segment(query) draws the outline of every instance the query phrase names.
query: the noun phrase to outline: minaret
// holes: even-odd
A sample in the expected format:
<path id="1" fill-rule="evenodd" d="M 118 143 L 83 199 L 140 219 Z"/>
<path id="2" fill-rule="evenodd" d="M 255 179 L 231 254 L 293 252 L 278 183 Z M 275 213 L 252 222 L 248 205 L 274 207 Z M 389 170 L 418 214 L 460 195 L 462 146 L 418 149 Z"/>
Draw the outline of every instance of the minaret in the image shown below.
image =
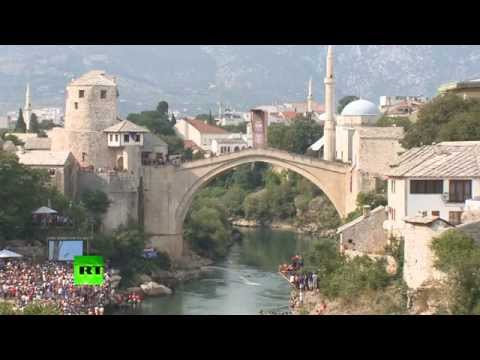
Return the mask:
<path id="1" fill-rule="evenodd" d="M 310 113 L 310 115 L 313 111 L 313 99 L 312 82 L 312 78 L 310 78 L 309 81 L 308 89 L 307 106 L 307 113 Z"/>
<path id="2" fill-rule="evenodd" d="M 30 123 L 32 111 L 30 93 L 30 85 L 31 84 L 27 83 L 26 92 L 25 106 L 23 111 L 24 119 L 26 126 L 27 131 L 31 130 L 30 129 Z"/>
<path id="3" fill-rule="evenodd" d="M 327 62 L 325 84 L 325 108 L 326 118 L 324 126 L 324 160 L 329 161 L 335 161 L 335 151 L 336 147 L 335 142 L 335 126 L 336 128 L 335 119 L 335 83 L 333 67 L 333 47 L 330 45 L 327 52 Z"/>

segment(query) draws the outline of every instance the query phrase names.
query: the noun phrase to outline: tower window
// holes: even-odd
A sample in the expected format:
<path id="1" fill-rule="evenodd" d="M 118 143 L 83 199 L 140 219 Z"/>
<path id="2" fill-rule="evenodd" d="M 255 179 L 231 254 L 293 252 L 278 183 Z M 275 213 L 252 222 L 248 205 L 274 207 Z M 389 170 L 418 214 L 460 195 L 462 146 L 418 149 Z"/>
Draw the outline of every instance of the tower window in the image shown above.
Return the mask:
<path id="1" fill-rule="evenodd" d="M 85 94 L 85 91 L 83 90 L 79 90 L 79 98 L 84 98 Z"/>
<path id="2" fill-rule="evenodd" d="M 130 139 L 129 134 L 125 134 L 124 137 L 124 142 L 127 143 L 129 142 L 129 137 Z"/>
<path id="3" fill-rule="evenodd" d="M 78 102 L 75 102 L 74 105 L 75 109 L 78 110 Z"/>
<path id="4" fill-rule="evenodd" d="M 115 134 L 115 140 L 117 143 L 119 139 L 119 135 L 117 134 Z"/>
<path id="5" fill-rule="evenodd" d="M 139 134 L 136 134 L 135 136 L 135 140 L 136 142 L 140 142 L 141 139 Z"/>
<path id="6" fill-rule="evenodd" d="M 110 138 L 110 142 L 113 142 L 113 134 L 110 134 L 109 136 Z"/>
<path id="7" fill-rule="evenodd" d="M 105 90 L 101 90 L 101 94 L 100 95 L 101 99 L 106 99 L 107 93 L 107 91 Z"/>

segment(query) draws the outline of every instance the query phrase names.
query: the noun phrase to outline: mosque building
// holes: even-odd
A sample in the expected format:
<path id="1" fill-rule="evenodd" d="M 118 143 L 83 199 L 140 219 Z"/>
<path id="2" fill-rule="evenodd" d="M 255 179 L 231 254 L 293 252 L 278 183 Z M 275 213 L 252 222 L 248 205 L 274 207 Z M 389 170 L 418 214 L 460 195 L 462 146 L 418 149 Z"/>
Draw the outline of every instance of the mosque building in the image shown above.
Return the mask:
<path id="1" fill-rule="evenodd" d="M 395 161 L 403 149 L 399 142 L 404 137 L 404 130 L 400 127 L 377 127 L 376 123 L 381 115 L 377 105 L 365 99 L 361 99 L 351 102 L 342 110 L 341 114 L 336 114 L 334 62 L 333 47 L 329 46 L 327 53 L 327 65 L 325 82 L 325 112 L 319 117 L 324 124 L 324 136 L 309 148 L 322 154 L 323 148 L 323 159 L 327 161 L 339 161 L 351 165 L 352 176 L 350 190 L 354 193 L 372 190 L 379 186 L 380 181 L 384 181 L 389 170 L 389 164 Z"/>

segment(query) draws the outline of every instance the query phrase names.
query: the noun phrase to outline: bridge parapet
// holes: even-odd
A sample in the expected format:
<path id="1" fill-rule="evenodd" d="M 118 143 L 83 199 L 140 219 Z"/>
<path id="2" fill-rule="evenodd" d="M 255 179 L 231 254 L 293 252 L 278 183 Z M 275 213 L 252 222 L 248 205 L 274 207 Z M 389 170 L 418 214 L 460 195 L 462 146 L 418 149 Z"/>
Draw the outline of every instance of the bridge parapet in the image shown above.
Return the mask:
<path id="1" fill-rule="evenodd" d="M 273 148 L 265 148 L 261 149 L 245 149 L 237 152 L 225 154 L 204 159 L 183 163 L 178 169 L 190 169 L 217 164 L 238 159 L 241 158 L 251 156 L 264 156 L 270 158 L 276 158 L 284 161 L 295 162 L 310 166 L 319 167 L 333 171 L 346 172 L 349 167 L 347 164 L 336 162 L 327 161 L 303 155 L 291 153 L 290 152 Z"/>

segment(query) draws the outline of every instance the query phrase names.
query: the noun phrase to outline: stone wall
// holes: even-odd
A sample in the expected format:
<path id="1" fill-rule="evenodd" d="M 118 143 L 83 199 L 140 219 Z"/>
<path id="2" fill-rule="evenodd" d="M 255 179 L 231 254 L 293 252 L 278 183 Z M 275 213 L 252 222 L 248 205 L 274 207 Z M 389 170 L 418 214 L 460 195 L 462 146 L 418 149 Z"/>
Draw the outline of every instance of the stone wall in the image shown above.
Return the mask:
<path id="1" fill-rule="evenodd" d="M 355 220 L 349 224 L 347 224 L 343 227 L 339 228 L 341 247 L 345 250 L 352 250 L 372 254 L 383 254 L 388 243 L 388 238 L 384 229 L 383 228 L 383 223 L 388 218 L 384 207 L 379 207 L 367 215 Z"/>
<path id="2" fill-rule="evenodd" d="M 120 226 L 125 226 L 132 222 L 134 223 L 138 222 L 138 201 L 139 197 L 138 190 L 139 180 L 137 176 L 121 173 L 112 175 L 104 174 L 99 174 L 92 172 L 79 172 L 79 195 L 82 191 L 89 190 L 100 190 L 105 192 L 111 202 L 110 206 L 104 217 L 103 222 L 104 230 L 109 231 L 115 230 Z"/>
<path id="3" fill-rule="evenodd" d="M 403 231 L 404 243 L 404 266 L 403 270 L 404 279 L 409 288 L 416 289 L 428 282 L 434 280 L 441 280 L 445 278 L 444 274 L 434 268 L 435 257 L 431 246 L 432 240 L 450 227 L 439 221 L 436 225 L 432 226 L 413 224 L 406 224 Z"/>
<path id="4" fill-rule="evenodd" d="M 52 138 L 52 151 L 71 151 L 79 164 L 83 167 L 94 166 L 95 169 L 99 168 L 112 169 L 115 165 L 115 159 L 114 152 L 109 149 L 107 143 L 107 136 L 103 132 L 91 131 L 71 131 L 57 127 L 54 131 L 49 134 Z M 83 153 L 85 153 L 85 157 L 83 157 Z"/>

